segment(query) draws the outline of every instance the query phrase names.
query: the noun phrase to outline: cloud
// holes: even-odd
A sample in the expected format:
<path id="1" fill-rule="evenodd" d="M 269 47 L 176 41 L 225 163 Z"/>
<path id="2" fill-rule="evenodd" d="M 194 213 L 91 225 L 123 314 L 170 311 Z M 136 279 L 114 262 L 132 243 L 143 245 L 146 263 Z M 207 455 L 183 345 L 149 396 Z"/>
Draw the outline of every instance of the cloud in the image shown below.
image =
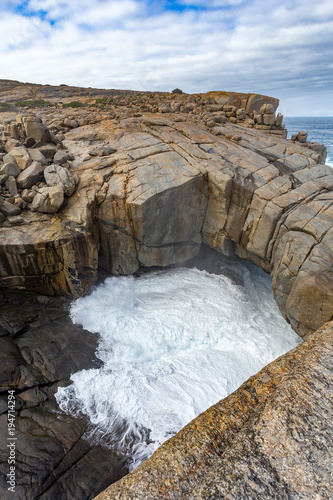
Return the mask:
<path id="1" fill-rule="evenodd" d="M 333 5 L 331 1 L 319 0 L 314 4 L 308 0 L 282 0 L 278 3 L 274 0 L 259 1 L 239 0 L 205 2 L 197 0 L 172 2 L 186 7 L 203 6 L 200 10 L 190 8 L 179 11 L 166 8 L 171 3 L 143 0 L 84 0 L 80 2 L 47 0 L 29 0 L 23 7 L 14 2 L 7 3 L 0 18 L 0 51 L 3 77 L 32 82 L 146 90 L 170 90 L 178 86 L 188 93 L 216 89 L 263 93 L 275 96 L 288 103 L 290 114 L 296 114 L 301 100 L 307 100 L 309 109 L 313 108 L 313 114 L 333 114 L 332 104 L 333 18 Z M 295 103 L 295 112 L 292 107 L 293 99 Z"/>

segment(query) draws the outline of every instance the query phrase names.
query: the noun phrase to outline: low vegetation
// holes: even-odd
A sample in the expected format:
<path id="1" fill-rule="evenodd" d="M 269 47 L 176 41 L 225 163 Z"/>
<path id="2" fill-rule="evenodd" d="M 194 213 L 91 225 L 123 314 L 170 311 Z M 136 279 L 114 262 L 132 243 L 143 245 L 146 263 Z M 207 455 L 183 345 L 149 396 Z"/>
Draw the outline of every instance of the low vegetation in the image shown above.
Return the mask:
<path id="1" fill-rule="evenodd" d="M 15 106 L 20 107 L 27 107 L 31 108 L 44 107 L 50 107 L 55 106 L 55 104 L 49 101 L 45 101 L 45 100 L 40 99 L 38 100 L 27 100 L 17 101 L 15 104 Z"/>
<path id="2" fill-rule="evenodd" d="M 63 104 L 63 107 L 78 108 L 86 106 L 84 105 L 86 104 L 80 101 L 74 101 L 67 103 Z"/>

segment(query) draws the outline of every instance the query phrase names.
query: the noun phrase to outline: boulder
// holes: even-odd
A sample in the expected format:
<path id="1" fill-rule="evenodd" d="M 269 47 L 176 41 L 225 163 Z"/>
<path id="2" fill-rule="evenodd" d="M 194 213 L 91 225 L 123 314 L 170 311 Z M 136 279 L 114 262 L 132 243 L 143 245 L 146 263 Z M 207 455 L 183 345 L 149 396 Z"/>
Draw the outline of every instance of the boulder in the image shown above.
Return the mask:
<path id="1" fill-rule="evenodd" d="M 30 137 L 28 137 L 24 142 L 24 146 L 27 148 L 31 148 L 36 144 L 36 140 L 34 138 Z"/>
<path id="2" fill-rule="evenodd" d="M 164 104 L 160 106 L 159 107 L 158 109 L 159 113 L 171 113 L 172 111 L 171 107 L 168 105 Z"/>
<path id="3" fill-rule="evenodd" d="M 215 115 L 213 119 L 215 123 L 222 123 L 222 124 L 227 122 L 227 120 L 226 116 L 222 115 Z"/>
<path id="4" fill-rule="evenodd" d="M 15 156 L 13 156 L 9 153 L 8 153 L 4 155 L 2 159 L 4 163 L 15 163 L 16 165 L 16 161 L 14 157 Z"/>
<path id="5" fill-rule="evenodd" d="M 5 163 L 0 169 L 0 175 L 7 174 L 8 176 L 12 176 L 16 178 L 21 172 L 21 170 L 16 163 L 12 162 L 8 163 Z"/>
<path id="6" fill-rule="evenodd" d="M 75 120 L 70 119 L 66 118 L 64 121 L 64 126 L 70 128 L 77 128 L 79 126 L 77 121 Z"/>
<path id="7" fill-rule="evenodd" d="M 5 184 L 11 196 L 13 196 L 17 195 L 17 185 L 15 177 L 11 176 L 9 176 L 7 180 L 6 179 Z"/>
<path id="8" fill-rule="evenodd" d="M 263 124 L 266 125 L 274 125 L 275 121 L 275 114 L 263 114 Z"/>
<path id="9" fill-rule="evenodd" d="M 10 139 L 9 137 L 4 145 L 4 149 L 8 154 L 14 147 L 18 147 L 21 145 L 19 141 L 17 139 L 10 137 Z"/>
<path id="10" fill-rule="evenodd" d="M 27 189 L 31 188 L 35 184 L 36 184 L 44 179 L 44 166 L 39 163 L 34 161 L 30 166 L 20 173 L 20 174 L 17 178 L 17 185 L 22 189 Z"/>
<path id="11" fill-rule="evenodd" d="M 275 114 L 276 109 L 274 105 L 270 103 L 267 103 L 263 104 L 259 111 L 260 114 Z"/>
<path id="12" fill-rule="evenodd" d="M 283 120 L 283 115 L 280 113 L 278 113 L 275 121 L 275 125 L 278 127 L 281 127 Z"/>
<path id="13" fill-rule="evenodd" d="M 170 104 L 171 110 L 175 112 L 181 111 L 180 110 L 180 109 L 182 105 L 182 103 L 178 101 L 172 101 Z"/>
<path id="14" fill-rule="evenodd" d="M 246 113 L 244 108 L 239 108 L 236 112 L 236 116 L 238 120 L 245 120 L 246 116 Z"/>
<path id="15" fill-rule="evenodd" d="M 8 178 L 8 174 L 0 174 L 0 186 L 3 185 Z"/>
<path id="16" fill-rule="evenodd" d="M 301 143 L 306 143 L 307 141 L 307 137 L 308 133 L 305 131 L 299 131 L 297 135 L 297 140 Z"/>
<path id="17" fill-rule="evenodd" d="M 53 159 L 54 164 L 58 165 L 62 165 L 68 161 L 69 159 L 69 154 L 63 151 L 57 151 Z"/>
<path id="18" fill-rule="evenodd" d="M 29 166 L 32 162 L 32 161 L 29 154 L 27 150 L 24 146 L 17 146 L 19 147 L 14 147 L 10 152 L 10 156 L 13 157 L 20 170 L 23 170 Z"/>
<path id="19" fill-rule="evenodd" d="M 42 145 L 49 141 L 50 136 L 48 128 L 42 122 L 42 120 L 34 115 L 28 116 L 24 116 L 18 115 L 17 119 L 18 123 L 21 123 L 27 138 L 33 138 L 34 140 Z"/>
<path id="20" fill-rule="evenodd" d="M 247 101 L 246 108 L 245 106 L 246 112 L 246 114 L 250 115 L 249 114 L 255 111 L 259 113 L 260 112 L 263 105 L 267 104 L 271 104 L 272 106 L 271 110 L 274 109 L 271 112 L 275 113 L 276 109 L 277 109 L 279 104 L 279 100 L 278 99 L 267 96 L 260 95 L 256 94 L 252 94 Z"/>
<path id="21" fill-rule="evenodd" d="M 18 206 L 14 205 L 13 204 L 6 201 L 5 201 L 1 204 L 0 205 L 0 212 L 7 217 L 8 216 L 12 216 L 19 215 L 21 214 L 21 210 Z"/>
<path id="22" fill-rule="evenodd" d="M 40 150 L 36 149 L 29 149 L 28 151 L 29 155 L 33 161 L 39 162 L 41 164 L 45 166 L 48 164 L 47 160 L 43 153 Z"/>
<path id="23" fill-rule="evenodd" d="M 33 200 L 32 205 L 32 210 L 43 213 L 54 213 L 58 211 L 61 207 L 64 201 L 64 190 L 60 185 L 56 185 L 52 187 L 46 186 L 40 189 L 39 190 Z"/>
<path id="24" fill-rule="evenodd" d="M 44 173 L 45 180 L 48 186 L 57 186 L 61 187 L 66 196 L 71 196 L 75 190 L 75 181 L 71 173 L 65 168 L 59 165 L 51 165 L 45 168 Z"/>
<path id="25" fill-rule="evenodd" d="M 31 203 L 36 195 L 38 193 L 35 191 L 33 191 L 29 189 L 24 189 L 21 194 L 22 199 L 27 203 Z"/>

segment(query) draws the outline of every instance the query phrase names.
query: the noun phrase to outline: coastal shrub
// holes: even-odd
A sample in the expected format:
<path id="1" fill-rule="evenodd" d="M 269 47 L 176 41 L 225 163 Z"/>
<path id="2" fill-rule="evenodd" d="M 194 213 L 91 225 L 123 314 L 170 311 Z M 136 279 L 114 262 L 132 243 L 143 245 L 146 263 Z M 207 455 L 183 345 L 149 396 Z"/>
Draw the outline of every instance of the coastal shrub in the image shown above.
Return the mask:
<path id="1" fill-rule="evenodd" d="M 40 99 L 41 100 L 25 100 L 19 101 L 15 103 L 15 106 L 20 107 L 27 107 L 31 108 L 42 107 L 46 107 L 55 106 L 55 104 L 51 102 Z"/>
<path id="2" fill-rule="evenodd" d="M 85 103 L 84 103 L 80 101 L 74 101 L 67 103 L 63 104 L 63 107 L 67 107 L 76 108 L 85 106 Z"/>
<path id="3" fill-rule="evenodd" d="M 1 109 L 5 109 L 10 108 L 10 104 L 5 102 L 0 102 L 0 107 Z"/>
<path id="4" fill-rule="evenodd" d="M 183 91 L 181 89 L 177 88 L 176 87 L 173 91 L 172 89 L 172 94 L 183 94 Z"/>

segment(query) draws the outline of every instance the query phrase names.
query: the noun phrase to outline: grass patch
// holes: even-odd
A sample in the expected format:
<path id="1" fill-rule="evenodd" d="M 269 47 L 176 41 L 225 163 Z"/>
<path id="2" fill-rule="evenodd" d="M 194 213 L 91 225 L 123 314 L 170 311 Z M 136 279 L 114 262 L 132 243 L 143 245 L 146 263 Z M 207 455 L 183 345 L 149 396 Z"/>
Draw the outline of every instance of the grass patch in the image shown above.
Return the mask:
<path id="1" fill-rule="evenodd" d="M 85 105 L 85 103 L 78 101 L 74 101 L 67 103 L 63 104 L 63 107 L 67 107 L 74 108 L 84 107 Z"/>
<path id="2" fill-rule="evenodd" d="M 12 106 L 8 103 L 4 102 L 0 102 L 0 108 L 3 109 L 7 109 L 11 107 Z"/>

